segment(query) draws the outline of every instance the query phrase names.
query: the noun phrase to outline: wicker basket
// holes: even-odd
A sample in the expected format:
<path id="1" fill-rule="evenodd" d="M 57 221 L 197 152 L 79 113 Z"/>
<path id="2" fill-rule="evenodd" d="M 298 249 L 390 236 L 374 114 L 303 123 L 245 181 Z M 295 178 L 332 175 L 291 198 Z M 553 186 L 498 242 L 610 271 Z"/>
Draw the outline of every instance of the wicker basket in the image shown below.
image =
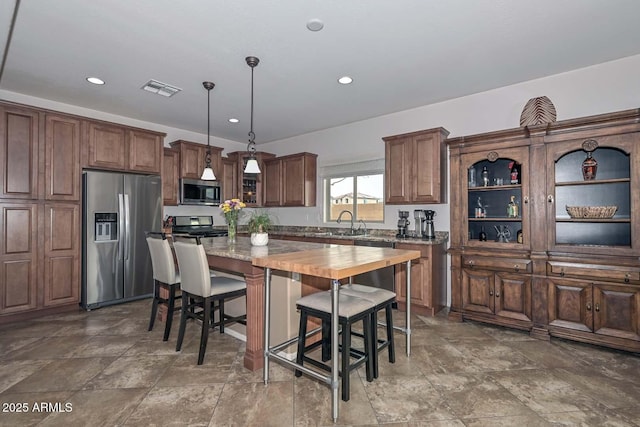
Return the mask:
<path id="1" fill-rule="evenodd" d="M 618 208 L 617 206 L 566 206 L 566 209 L 570 217 L 576 219 L 586 218 L 587 219 L 605 219 L 612 218 L 616 212 Z"/>

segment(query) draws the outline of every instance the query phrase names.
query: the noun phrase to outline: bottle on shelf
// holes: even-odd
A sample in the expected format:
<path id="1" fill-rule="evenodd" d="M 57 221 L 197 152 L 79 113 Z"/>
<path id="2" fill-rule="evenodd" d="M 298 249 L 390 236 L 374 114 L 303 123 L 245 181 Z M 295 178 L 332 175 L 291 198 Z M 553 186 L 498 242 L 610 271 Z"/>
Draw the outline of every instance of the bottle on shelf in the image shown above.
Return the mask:
<path id="1" fill-rule="evenodd" d="M 484 166 L 481 173 L 482 181 L 482 185 L 485 187 L 489 186 L 489 173 L 486 166 Z"/>
<path id="2" fill-rule="evenodd" d="M 589 151 L 587 154 L 587 158 L 583 161 L 582 166 L 583 179 L 586 181 L 589 180 L 594 180 L 596 177 L 597 168 L 598 164 L 595 158 L 592 157 L 592 153 Z"/>
<path id="3" fill-rule="evenodd" d="M 477 206 L 476 206 L 474 211 L 476 219 L 477 218 L 482 218 L 486 217 L 486 212 L 482 204 L 482 202 L 481 197 L 478 197 L 477 202 Z"/>
<path id="4" fill-rule="evenodd" d="M 520 177 L 519 168 L 517 162 L 513 161 L 510 165 L 510 184 L 519 184 L 520 182 Z"/>
<path id="5" fill-rule="evenodd" d="M 507 216 L 510 218 L 518 218 L 519 214 L 519 206 L 515 200 L 515 196 L 513 195 L 511 196 L 510 197 L 510 202 L 508 203 L 507 210 Z"/>
<path id="6" fill-rule="evenodd" d="M 476 170 L 474 166 L 472 165 L 468 170 L 468 187 L 471 188 L 476 187 L 477 183 L 476 182 Z"/>
<path id="7" fill-rule="evenodd" d="M 522 244 L 523 242 L 523 234 L 521 229 L 518 229 L 516 237 L 517 243 Z"/>
<path id="8" fill-rule="evenodd" d="M 487 236 L 485 230 L 484 231 L 484 226 L 481 226 L 481 229 L 479 235 L 479 241 L 485 241 L 487 240 Z"/>

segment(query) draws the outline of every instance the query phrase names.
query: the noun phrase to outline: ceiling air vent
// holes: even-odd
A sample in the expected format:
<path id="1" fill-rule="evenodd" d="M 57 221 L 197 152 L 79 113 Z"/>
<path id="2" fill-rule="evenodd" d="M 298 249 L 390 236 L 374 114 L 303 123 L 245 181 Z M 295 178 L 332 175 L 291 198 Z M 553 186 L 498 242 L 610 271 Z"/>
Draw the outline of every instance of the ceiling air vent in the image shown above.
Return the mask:
<path id="1" fill-rule="evenodd" d="M 142 89 L 162 96 L 169 97 L 173 96 L 176 93 L 182 90 L 182 89 L 176 87 L 168 84 L 157 81 L 152 79 L 143 86 Z"/>

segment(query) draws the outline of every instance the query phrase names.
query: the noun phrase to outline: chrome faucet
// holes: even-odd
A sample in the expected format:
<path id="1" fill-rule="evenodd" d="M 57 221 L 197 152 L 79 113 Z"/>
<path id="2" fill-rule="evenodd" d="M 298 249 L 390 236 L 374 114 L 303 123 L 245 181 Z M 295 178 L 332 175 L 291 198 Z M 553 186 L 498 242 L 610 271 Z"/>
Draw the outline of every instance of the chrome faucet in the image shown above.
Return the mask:
<path id="1" fill-rule="evenodd" d="M 360 218 L 359 223 L 361 223 L 361 226 L 360 224 L 357 231 L 360 233 L 361 228 L 364 227 L 364 229 L 362 233 L 360 234 L 366 235 L 368 234 L 368 230 L 365 222 L 361 219 Z"/>
<path id="2" fill-rule="evenodd" d="M 350 215 L 351 221 L 351 229 L 350 227 L 351 234 L 354 234 L 354 230 L 353 215 L 351 211 L 347 210 L 342 210 L 344 211 L 341 211 L 337 219 L 337 223 L 341 223 L 343 214 L 347 213 Z"/>

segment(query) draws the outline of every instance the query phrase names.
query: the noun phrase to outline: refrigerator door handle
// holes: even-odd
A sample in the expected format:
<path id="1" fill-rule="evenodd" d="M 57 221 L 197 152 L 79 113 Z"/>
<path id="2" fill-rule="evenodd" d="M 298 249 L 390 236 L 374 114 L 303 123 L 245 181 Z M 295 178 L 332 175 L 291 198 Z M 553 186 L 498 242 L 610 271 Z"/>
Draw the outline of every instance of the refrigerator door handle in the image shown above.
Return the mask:
<path id="1" fill-rule="evenodd" d="M 130 220 L 130 210 L 129 195 L 124 193 L 125 218 L 124 216 L 125 226 L 125 234 L 126 238 L 125 251 L 125 255 L 123 259 L 128 260 L 130 256 L 131 237 Z"/>
<path id="2" fill-rule="evenodd" d="M 118 195 L 118 228 L 119 226 L 118 235 L 118 257 L 121 258 L 124 252 L 124 244 L 125 232 L 124 234 L 125 226 L 125 217 L 124 196 L 121 192 Z"/>

